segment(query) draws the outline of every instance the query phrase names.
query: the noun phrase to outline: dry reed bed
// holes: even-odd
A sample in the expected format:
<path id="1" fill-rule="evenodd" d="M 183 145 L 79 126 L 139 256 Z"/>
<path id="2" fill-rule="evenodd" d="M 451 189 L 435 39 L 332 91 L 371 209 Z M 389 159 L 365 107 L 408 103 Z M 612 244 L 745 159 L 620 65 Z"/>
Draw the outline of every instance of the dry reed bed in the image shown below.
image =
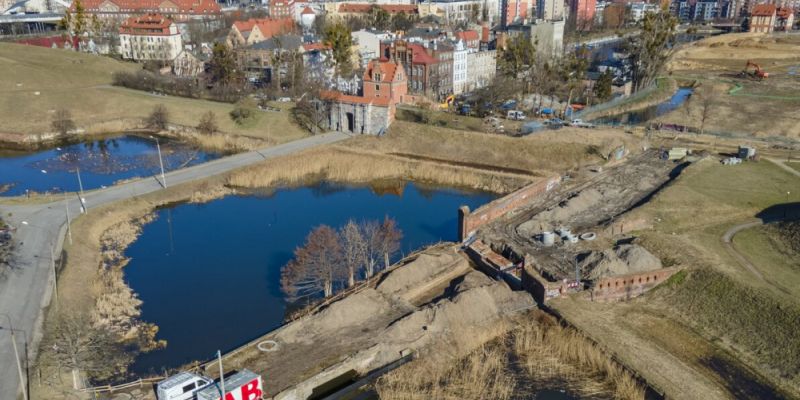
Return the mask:
<path id="1" fill-rule="evenodd" d="M 448 165 L 433 162 L 413 160 L 369 151 L 349 149 L 341 146 L 333 146 L 325 149 L 314 149 L 290 156 L 268 161 L 232 174 L 228 182 L 233 187 L 253 188 L 303 184 L 312 181 L 323 180 L 347 183 L 366 183 L 384 180 L 408 180 L 489 191 L 499 193 L 507 193 L 530 182 L 531 176 L 507 173 L 491 172 L 469 167 Z"/>
<path id="2" fill-rule="evenodd" d="M 571 392 L 582 397 L 644 400 L 645 389 L 630 374 L 593 343 L 574 329 L 563 327 L 542 312 L 537 311 L 518 320 L 518 325 L 498 338 L 451 362 L 444 362 L 434 357 L 421 358 L 380 378 L 375 386 L 381 398 L 389 400 L 444 399 L 492 399 L 505 400 L 529 398 L 538 390 L 553 386 L 565 388 Z"/>

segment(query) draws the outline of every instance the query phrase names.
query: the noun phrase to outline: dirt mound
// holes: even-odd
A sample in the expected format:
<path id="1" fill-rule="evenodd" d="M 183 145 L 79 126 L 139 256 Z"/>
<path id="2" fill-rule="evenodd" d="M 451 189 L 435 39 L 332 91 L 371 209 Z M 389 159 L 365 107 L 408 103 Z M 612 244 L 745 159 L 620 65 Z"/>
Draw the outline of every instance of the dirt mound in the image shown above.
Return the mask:
<path id="1" fill-rule="evenodd" d="M 791 221 L 789 222 L 780 222 L 774 225 L 773 229 L 776 230 L 778 238 L 790 252 L 800 255 L 800 221 Z"/>
<path id="2" fill-rule="evenodd" d="M 303 342 L 312 342 L 317 337 L 322 337 L 333 334 L 346 328 L 364 325 L 373 317 L 390 313 L 393 305 L 380 293 L 373 289 L 369 288 L 332 304 L 327 308 L 314 315 L 312 318 L 302 319 L 288 325 L 276 335 L 276 340 L 286 343 Z"/>
<path id="3" fill-rule="evenodd" d="M 586 276 L 587 271 L 589 279 L 597 279 L 605 277 L 622 275 L 659 269 L 662 267 L 661 261 L 655 256 L 641 246 L 633 244 L 620 245 L 608 250 L 591 252 L 579 262 L 579 266 Z"/>
<path id="4" fill-rule="evenodd" d="M 467 264 L 467 260 L 451 251 L 449 252 L 441 252 L 433 254 L 425 253 L 418 256 L 417 259 L 406 265 L 393 271 L 378 285 L 377 290 L 382 293 L 388 296 L 403 296 L 411 291 L 415 291 L 419 286 L 423 285 L 441 275 L 448 273 L 450 270 L 458 268 L 460 264 Z"/>
<path id="5" fill-rule="evenodd" d="M 473 288 L 459 293 L 451 299 L 444 299 L 438 302 L 413 313 L 395 322 L 382 334 L 383 342 L 400 343 L 406 346 L 419 348 L 428 344 L 438 336 L 447 335 L 467 329 L 494 323 L 500 316 L 529 307 L 534 307 L 535 303 L 530 295 L 525 292 L 515 292 L 511 290 L 504 284 L 495 282 L 491 285 Z"/>

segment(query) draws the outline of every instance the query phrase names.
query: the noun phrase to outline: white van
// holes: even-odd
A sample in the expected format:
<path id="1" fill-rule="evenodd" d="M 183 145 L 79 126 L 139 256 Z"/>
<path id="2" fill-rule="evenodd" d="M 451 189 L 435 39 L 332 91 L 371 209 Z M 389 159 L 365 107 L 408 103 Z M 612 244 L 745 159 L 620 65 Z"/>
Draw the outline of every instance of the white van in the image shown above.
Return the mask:
<path id="1" fill-rule="evenodd" d="M 157 396 L 158 400 L 192 400 L 196 399 L 196 392 L 200 389 L 214 382 L 212 380 L 190 372 L 181 372 L 162 381 L 157 384 Z"/>
<path id="2" fill-rule="evenodd" d="M 521 111 L 517 110 L 509 110 L 507 114 L 507 119 L 514 120 L 525 120 L 526 118 L 525 114 Z"/>

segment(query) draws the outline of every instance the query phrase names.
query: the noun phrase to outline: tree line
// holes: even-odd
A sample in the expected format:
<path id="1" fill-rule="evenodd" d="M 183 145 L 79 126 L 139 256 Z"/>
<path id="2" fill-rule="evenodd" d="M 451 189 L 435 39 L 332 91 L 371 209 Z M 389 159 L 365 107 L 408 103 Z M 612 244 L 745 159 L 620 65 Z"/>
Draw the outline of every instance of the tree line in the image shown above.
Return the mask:
<path id="1" fill-rule="evenodd" d="M 327 225 L 316 226 L 308 235 L 303 245 L 295 249 L 293 258 L 281 270 L 281 286 L 289 301 L 293 302 L 322 296 L 327 297 L 332 296 L 336 291 L 354 286 L 358 280 L 368 279 L 380 270 L 388 267 L 390 260 L 400 249 L 400 242 L 403 235 L 394 219 L 387 217 L 381 222 L 374 220 L 358 222 L 351 220 L 337 230 Z"/>

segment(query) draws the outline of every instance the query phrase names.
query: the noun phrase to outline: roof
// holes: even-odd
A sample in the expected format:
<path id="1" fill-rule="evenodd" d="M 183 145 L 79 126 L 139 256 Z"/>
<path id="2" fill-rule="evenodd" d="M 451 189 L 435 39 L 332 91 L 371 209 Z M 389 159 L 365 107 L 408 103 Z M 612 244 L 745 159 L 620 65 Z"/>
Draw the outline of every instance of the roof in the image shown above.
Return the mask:
<path id="1" fill-rule="evenodd" d="M 129 18 L 122 23 L 119 28 L 119 33 L 124 34 L 154 36 L 159 36 L 170 35 L 170 27 L 173 25 L 171 20 L 159 14 L 148 14 L 140 16 L 136 16 Z"/>
<path id="2" fill-rule="evenodd" d="M 751 16 L 773 16 L 776 12 L 776 6 L 773 4 L 758 4 L 754 6 L 751 12 Z"/>
<path id="3" fill-rule="evenodd" d="M 291 31 L 294 27 L 294 21 L 289 17 L 282 18 L 274 18 L 252 19 L 245 21 L 237 21 L 232 25 L 243 34 L 245 32 L 252 31 L 256 26 L 266 40 L 267 39 L 277 35 Z"/>
<path id="4" fill-rule="evenodd" d="M 386 107 L 390 105 L 390 97 L 382 97 L 370 98 L 359 96 L 348 95 L 335 91 L 321 91 L 321 97 L 322 99 L 345 103 L 358 104 L 370 104 L 375 106 Z"/>
<path id="5" fill-rule="evenodd" d="M 138 12 L 142 13 L 149 12 L 164 12 L 188 14 L 218 14 L 222 11 L 215 0 L 82 0 L 81 4 L 86 11 L 91 12 L 101 11 L 101 5 L 104 10 L 109 3 L 117 7 L 120 12 Z M 74 13 L 76 2 L 73 2 L 70 8 Z"/>
<path id="6" fill-rule="evenodd" d="M 309 7 L 307 6 L 302 10 L 301 15 L 315 15 L 315 12 Z"/>
<path id="7" fill-rule="evenodd" d="M 792 8 L 786 7 L 778 7 L 776 10 L 778 16 L 782 18 L 788 18 L 793 15 L 794 11 Z"/>
<path id="8" fill-rule="evenodd" d="M 473 30 L 467 30 L 465 31 L 459 31 L 455 32 L 455 34 L 456 38 L 462 40 L 466 42 L 473 41 L 478 41 L 479 39 L 479 35 L 477 31 Z"/>
<path id="9" fill-rule="evenodd" d="M 412 14 L 416 14 L 418 11 L 416 5 L 400 4 L 383 4 L 379 5 L 359 3 L 344 3 L 339 5 L 338 11 L 342 13 L 369 13 L 373 7 L 378 7 L 391 14 L 403 13 Z"/>
<path id="10" fill-rule="evenodd" d="M 313 43 L 307 43 L 302 45 L 304 51 L 308 51 L 321 50 L 330 49 L 331 47 L 330 46 L 320 42 L 317 42 Z"/>
<path id="11" fill-rule="evenodd" d="M 291 34 L 286 35 L 279 35 L 257 43 L 252 45 L 250 48 L 260 50 L 275 50 L 279 48 L 287 50 L 295 49 L 299 49 L 303 43 L 302 36 Z"/>
<path id="12" fill-rule="evenodd" d="M 425 48 L 420 44 L 412 43 L 407 46 L 412 52 L 412 64 L 434 64 L 439 62 L 439 60 L 432 56 L 428 54 Z"/>
<path id="13" fill-rule="evenodd" d="M 380 72 L 380 81 L 386 83 L 390 83 L 394 81 L 395 76 L 398 66 L 395 62 L 387 61 L 383 61 L 373 60 L 369 62 L 369 63 L 365 71 L 364 80 L 367 81 L 367 80 L 374 81 L 372 78 L 374 72 Z"/>

